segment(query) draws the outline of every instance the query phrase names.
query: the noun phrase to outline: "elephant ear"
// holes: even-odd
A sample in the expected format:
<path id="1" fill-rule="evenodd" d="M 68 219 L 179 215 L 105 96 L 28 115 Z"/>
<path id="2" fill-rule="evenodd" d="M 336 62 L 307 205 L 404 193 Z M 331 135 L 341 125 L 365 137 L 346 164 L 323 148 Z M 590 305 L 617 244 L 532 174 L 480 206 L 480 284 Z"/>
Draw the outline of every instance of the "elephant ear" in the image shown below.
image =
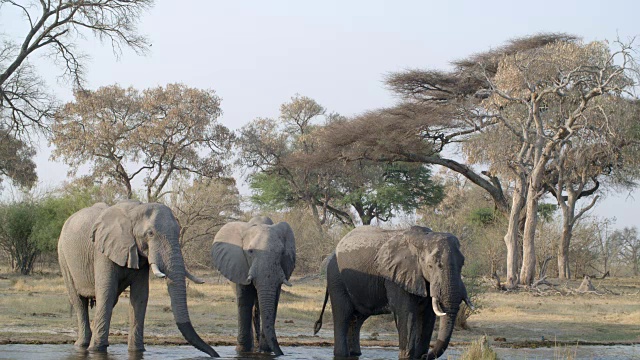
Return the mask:
<path id="1" fill-rule="evenodd" d="M 285 275 L 286 279 L 289 280 L 292 273 L 294 271 L 296 259 L 296 251 L 294 234 L 290 225 L 286 222 L 281 222 L 273 226 L 280 232 L 280 237 L 283 241 L 284 248 L 284 252 L 283 256 L 281 260 L 281 265 Z"/>
<path id="2" fill-rule="evenodd" d="M 222 275 L 232 282 L 244 285 L 248 285 L 247 279 L 249 274 L 249 265 L 245 256 L 243 248 L 242 232 L 247 228 L 247 223 L 241 222 L 231 222 L 224 225 L 217 233 L 214 239 L 212 250 L 213 265 Z"/>
<path id="3" fill-rule="evenodd" d="M 421 271 L 419 263 L 417 248 L 408 242 L 403 234 L 398 234 L 382 245 L 378 251 L 374 263 L 377 265 L 379 273 L 385 278 L 399 285 L 407 291 L 413 294 L 424 297 L 428 296 L 428 291 L 426 283 Z"/>
<path id="4" fill-rule="evenodd" d="M 95 246 L 97 250 L 106 256 L 112 261 L 120 266 L 135 269 L 139 269 L 139 258 L 138 251 L 133 232 L 133 226 L 129 214 L 121 207 L 116 205 L 110 207 L 103 211 L 94 224 L 91 235 Z"/>

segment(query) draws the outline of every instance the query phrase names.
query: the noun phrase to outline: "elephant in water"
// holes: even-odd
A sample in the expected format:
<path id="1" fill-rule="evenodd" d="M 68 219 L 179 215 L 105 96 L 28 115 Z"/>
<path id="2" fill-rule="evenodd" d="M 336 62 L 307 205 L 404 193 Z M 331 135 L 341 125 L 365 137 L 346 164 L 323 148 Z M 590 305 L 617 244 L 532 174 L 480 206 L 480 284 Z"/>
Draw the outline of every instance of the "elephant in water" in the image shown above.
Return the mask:
<path id="1" fill-rule="evenodd" d="M 290 286 L 289 279 L 295 267 L 296 253 L 294 235 L 290 226 L 285 221 L 274 225 L 269 217 L 254 217 L 248 222 L 232 222 L 223 226 L 216 235 L 212 247 L 213 264 L 225 277 L 236 284 L 236 291 L 238 311 L 238 339 L 237 352 L 254 352 L 254 330 L 260 352 L 272 352 L 276 355 L 283 355 L 276 337 L 275 324 L 278 303 L 282 284 Z"/>
<path id="2" fill-rule="evenodd" d="M 149 269 L 158 277 L 165 278 L 171 300 L 172 309 L 177 326 L 186 340 L 195 347 L 213 357 L 218 357 L 217 352 L 200 338 L 191 324 L 188 311 L 185 278 L 203 283 L 186 270 L 178 240 L 179 226 L 170 209 L 162 204 L 125 201 L 110 207 L 102 202 L 81 210 L 71 216 L 63 226 L 58 244 L 59 263 L 71 302 L 76 311 L 78 322 L 78 339 L 74 345 L 97 351 L 105 351 L 108 345 L 108 337 L 112 312 L 119 296 L 126 288 L 130 286 L 130 299 L 128 347 L 129 351 L 144 351 L 143 335 L 144 323 L 149 291 Z M 88 308 L 95 301 L 96 310 L 91 329 L 89 323 Z"/>
<path id="3" fill-rule="evenodd" d="M 393 312 L 399 336 L 400 359 L 434 359 L 442 355 L 448 346 L 461 301 L 472 306 L 461 278 L 461 271 L 464 260 L 457 237 L 447 233 L 436 233 L 427 228 L 415 226 L 407 230 L 386 230 L 370 226 L 362 226 L 351 231 L 338 244 L 335 252 L 330 258 L 327 265 L 327 290 L 322 312 L 315 326 L 316 333 L 320 330 L 328 296 L 330 297 L 334 324 L 334 355 L 338 357 L 357 356 L 361 354 L 359 341 L 361 325 L 369 316 Z M 429 344 L 434 327 L 436 316 L 441 318 L 436 344 L 433 350 L 429 352 Z"/>

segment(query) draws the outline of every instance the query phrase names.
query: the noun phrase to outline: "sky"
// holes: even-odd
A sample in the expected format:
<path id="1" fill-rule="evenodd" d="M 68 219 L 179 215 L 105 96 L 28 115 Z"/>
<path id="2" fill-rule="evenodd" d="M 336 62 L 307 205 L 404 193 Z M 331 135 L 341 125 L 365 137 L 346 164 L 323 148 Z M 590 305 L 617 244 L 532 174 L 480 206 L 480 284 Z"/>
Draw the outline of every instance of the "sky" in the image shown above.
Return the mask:
<path id="1" fill-rule="evenodd" d="M 581 36 L 585 41 L 627 39 L 640 34 L 638 23 L 640 1 L 552 1 L 540 0 L 533 2 L 505 1 L 437 1 L 327 0 L 323 1 L 275 0 L 233 1 L 157 0 L 155 6 L 141 18 L 139 30 L 149 38 L 152 44 L 149 54 L 141 57 L 128 50 L 116 59 L 109 45 L 89 36 L 81 43 L 90 58 L 87 68 L 87 87 L 92 89 L 116 83 L 124 87 L 132 86 L 139 89 L 180 82 L 192 87 L 214 89 L 222 99 L 222 123 L 235 131 L 256 117 L 277 117 L 280 105 L 296 94 L 309 96 L 331 111 L 348 116 L 369 110 L 394 104 L 397 100 L 383 85 L 385 74 L 413 68 L 448 69 L 451 61 L 501 45 L 509 39 L 541 32 L 564 32 Z M 593 212 L 597 216 L 617 218 L 616 227 L 635 226 L 640 212 L 640 190 L 619 192 L 609 191 Z M 42 140 L 36 160 L 41 187 L 55 187 L 67 178 L 66 165 L 51 160 L 48 144 Z M 72 101 L 71 85 L 58 81 L 59 72 L 43 58 L 32 61 L 40 69 L 46 69 L 42 75 L 61 101 Z M 24 37 L 24 19 L 3 9 L 0 19 L 0 33 L 17 38 Z M 241 185 L 241 192 L 246 192 L 246 186 Z"/>

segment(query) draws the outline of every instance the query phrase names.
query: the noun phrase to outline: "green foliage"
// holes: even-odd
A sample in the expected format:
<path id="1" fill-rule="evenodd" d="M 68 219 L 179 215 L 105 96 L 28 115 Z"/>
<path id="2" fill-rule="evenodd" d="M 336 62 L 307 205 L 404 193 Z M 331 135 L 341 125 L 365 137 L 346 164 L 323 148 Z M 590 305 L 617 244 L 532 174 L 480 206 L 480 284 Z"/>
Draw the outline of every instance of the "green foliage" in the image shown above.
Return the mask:
<path id="1" fill-rule="evenodd" d="M 44 252 L 55 251 L 57 247 L 57 241 L 64 223 L 72 214 L 85 207 L 91 206 L 94 202 L 89 191 L 79 191 L 59 196 L 49 196 L 42 199 L 36 204 L 36 221 L 33 228 L 32 238 L 37 245 L 40 251 Z"/>
<path id="2" fill-rule="evenodd" d="M 553 214 L 557 211 L 559 205 L 547 203 L 540 203 L 538 206 L 538 214 L 540 218 L 547 222 L 551 221 L 552 219 Z"/>
<path id="3" fill-rule="evenodd" d="M 64 223 L 70 215 L 83 208 L 93 204 L 91 190 L 79 191 L 54 195 L 50 194 L 39 199 L 32 199 L 28 198 L 17 202 L 9 203 L 0 206 L 0 247 L 8 254 L 12 269 L 26 275 L 32 271 L 35 262 L 40 254 L 56 251 L 57 241 Z"/>
<path id="4" fill-rule="evenodd" d="M 291 207 L 296 205 L 297 199 L 289 184 L 286 179 L 275 174 L 259 172 L 254 174 L 250 177 L 249 186 L 253 193 L 251 197 L 252 202 L 261 207 L 267 209 L 281 210 L 286 207 Z"/>
<path id="5" fill-rule="evenodd" d="M 3 206 L 0 210 L 0 246 L 9 256 L 12 269 L 25 275 L 29 274 L 32 270 L 35 261 L 40 252 L 39 248 L 32 238 L 33 229 L 36 223 L 37 215 L 37 207 L 33 202 L 26 201 Z"/>
<path id="6" fill-rule="evenodd" d="M 368 163 L 363 165 L 363 171 L 352 178 L 345 179 L 341 185 L 339 203 L 354 206 L 364 225 L 369 224 L 371 220 L 376 219 L 383 221 L 389 220 L 398 211 L 411 212 L 423 206 L 432 206 L 438 204 L 444 196 L 443 186 L 434 182 L 429 168 L 421 164 L 397 162 L 392 164 L 382 164 Z M 366 174 L 364 180 L 362 174 Z"/>
<path id="7" fill-rule="evenodd" d="M 472 211 L 469 217 L 470 222 L 476 225 L 483 226 L 487 226 L 493 224 L 496 219 L 496 214 L 494 208 L 486 207 L 482 207 Z"/>

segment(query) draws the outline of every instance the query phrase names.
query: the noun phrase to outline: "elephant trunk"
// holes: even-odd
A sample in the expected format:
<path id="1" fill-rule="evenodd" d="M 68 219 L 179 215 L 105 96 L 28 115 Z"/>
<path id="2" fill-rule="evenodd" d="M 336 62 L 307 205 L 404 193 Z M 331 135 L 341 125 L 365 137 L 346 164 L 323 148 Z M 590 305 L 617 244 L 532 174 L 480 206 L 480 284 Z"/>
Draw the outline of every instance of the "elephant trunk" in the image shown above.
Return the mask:
<path id="1" fill-rule="evenodd" d="M 448 285 L 444 288 L 432 289 L 434 295 L 432 298 L 432 304 L 434 312 L 439 318 L 439 328 L 436 342 L 433 349 L 428 352 L 426 359 L 430 360 L 440 357 L 447 349 L 453 332 L 458 311 L 463 297 L 467 293 L 461 280 L 457 281 L 453 279 L 460 279 L 460 275 L 455 273 L 449 273 L 445 278 L 443 283 Z M 444 305 L 444 310 L 439 306 Z M 438 290 L 445 290 L 444 292 L 436 291 Z"/>
<path id="2" fill-rule="evenodd" d="M 219 357 L 218 353 L 204 341 L 201 338 L 194 329 L 191 323 L 187 306 L 187 299 L 185 277 L 185 269 L 183 260 L 179 248 L 176 254 L 175 250 L 170 259 L 164 260 L 167 265 L 166 274 L 166 281 L 171 301 L 172 311 L 178 328 L 189 344 L 213 357 Z"/>
<path id="3" fill-rule="evenodd" d="M 259 347 L 260 351 L 267 352 L 273 352 L 276 356 L 283 355 L 283 353 L 278 343 L 275 330 L 275 321 L 277 312 L 277 308 L 280 292 L 280 287 L 278 283 L 278 286 L 271 286 L 267 289 L 263 289 L 258 286 L 258 298 L 262 327 L 260 336 Z"/>
<path id="4" fill-rule="evenodd" d="M 436 343 L 433 349 L 429 351 L 426 358 L 429 360 L 435 359 L 442 355 L 446 350 L 449 344 L 450 339 L 454 328 L 457 310 L 456 312 L 449 313 L 445 316 L 440 317 L 439 329 Z"/>

